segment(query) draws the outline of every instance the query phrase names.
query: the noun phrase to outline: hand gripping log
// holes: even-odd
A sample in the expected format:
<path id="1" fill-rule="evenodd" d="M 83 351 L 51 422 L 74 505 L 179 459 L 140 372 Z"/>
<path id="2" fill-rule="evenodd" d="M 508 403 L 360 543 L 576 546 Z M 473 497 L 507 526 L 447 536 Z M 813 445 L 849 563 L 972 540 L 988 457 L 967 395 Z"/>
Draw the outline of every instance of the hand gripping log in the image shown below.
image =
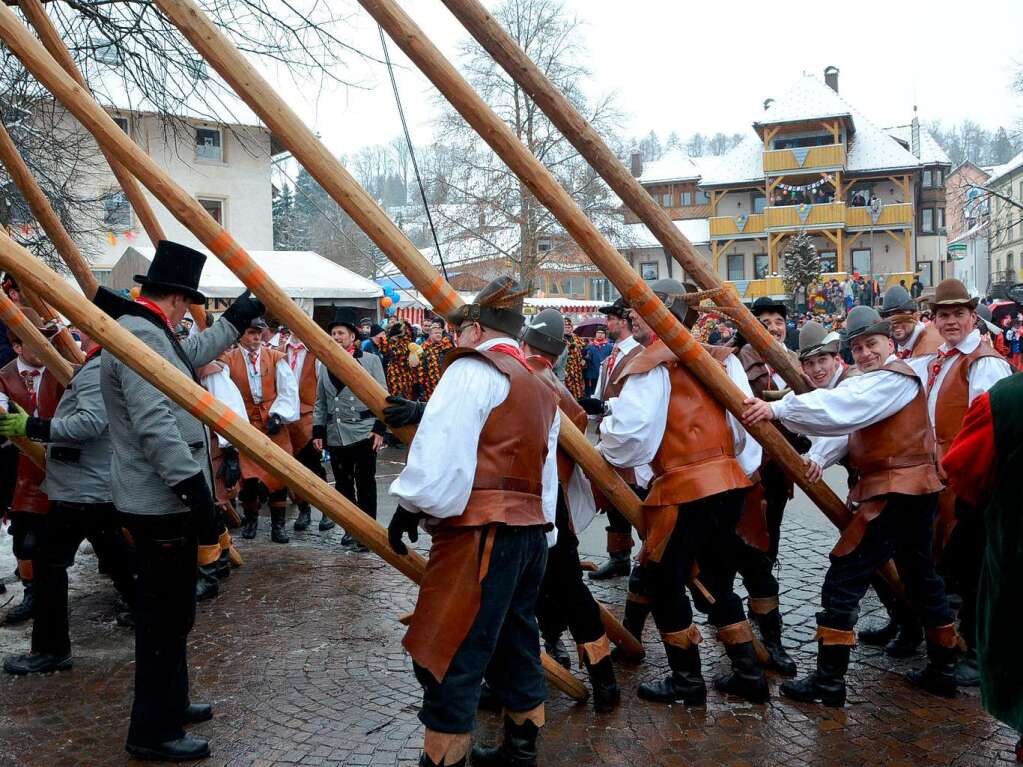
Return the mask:
<path id="1" fill-rule="evenodd" d="M 440 314 L 445 315 L 462 304 L 460 297 L 329 151 L 192 0 L 156 0 L 160 9 L 182 32 L 195 48 L 267 125 L 292 154 L 410 280 Z M 567 417 L 561 419 L 560 444 L 576 461 L 587 475 L 639 531 L 643 529 L 639 500 L 623 480 L 612 469 Z M 602 619 L 611 639 L 632 654 L 642 654 L 642 644 L 628 632 L 610 612 L 602 608 Z"/>
<path id="2" fill-rule="evenodd" d="M 41 296 L 101 343 L 105 352 L 113 354 L 175 402 L 218 433 L 222 434 L 253 460 L 287 484 L 295 492 L 308 499 L 375 553 L 416 583 L 421 580 L 427 562 L 414 551 L 400 556 L 390 548 L 384 528 L 363 513 L 349 501 L 200 386 L 179 371 L 115 321 L 90 303 L 85 301 L 63 280 L 5 234 L 0 233 L 0 266 L 13 272 Z M 543 655 L 544 668 L 552 682 L 574 698 L 585 699 L 588 694 L 584 685 L 553 660 Z"/>
<path id="3" fill-rule="evenodd" d="M 730 309 L 729 316 L 737 322 L 743 334 L 771 366 L 782 375 L 793 390 L 800 393 L 809 390 L 808 382 L 786 353 L 738 298 L 731 286 L 726 286 L 675 225 L 663 208 L 656 203 L 611 150 L 592 126 L 477 0 L 441 0 L 451 12 L 490 55 L 524 90 L 621 199 L 647 226 L 664 248 L 684 269 L 703 291 L 715 291 L 714 302 Z"/>

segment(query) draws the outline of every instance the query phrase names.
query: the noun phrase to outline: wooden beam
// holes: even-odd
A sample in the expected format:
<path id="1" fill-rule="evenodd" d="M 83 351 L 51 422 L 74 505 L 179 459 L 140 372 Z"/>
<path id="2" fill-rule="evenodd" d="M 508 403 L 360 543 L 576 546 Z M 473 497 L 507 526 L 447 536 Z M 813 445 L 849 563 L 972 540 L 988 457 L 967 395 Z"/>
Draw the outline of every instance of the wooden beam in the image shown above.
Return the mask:
<path id="1" fill-rule="evenodd" d="M 913 231 L 908 228 L 903 230 L 904 248 L 904 270 L 908 273 L 912 273 L 916 271 L 912 256 Z"/>
<path id="2" fill-rule="evenodd" d="M 843 247 L 843 242 L 844 230 L 838 228 L 837 232 L 836 263 L 836 269 L 840 272 L 845 271 L 840 267 L 844 264 Z"/>
<path id="3" fill-rule="evenodd" d="M 779 126 L 767 127 L 764 132 L 764 144 L 765 150 L 770 151 L 770 144 L 777 135 L 780 130 Z"/>
<path id="4" fill-rule="evenodd" d="M 903 241 L 901 237 L 891 230 L 885 229 L 884 233 L 888 235 L 899 245 L 903 245 Z"/>
<path id="5" fill-rule="evenodd" d="M 844 194 L 842 186 L 842 173 L 840 169 L 835 172 L 835 179 L 833 183 L 835 190 L 835 202 L 841 202 L 844 200 Z"/>
<path id="6" fill-rule="evenodd" d="M 822 229 L 821 233 L 827 237 L 833 244 L 838 245 L 839 240 L 837 236 L 833 234 L 830 230 Z"/>

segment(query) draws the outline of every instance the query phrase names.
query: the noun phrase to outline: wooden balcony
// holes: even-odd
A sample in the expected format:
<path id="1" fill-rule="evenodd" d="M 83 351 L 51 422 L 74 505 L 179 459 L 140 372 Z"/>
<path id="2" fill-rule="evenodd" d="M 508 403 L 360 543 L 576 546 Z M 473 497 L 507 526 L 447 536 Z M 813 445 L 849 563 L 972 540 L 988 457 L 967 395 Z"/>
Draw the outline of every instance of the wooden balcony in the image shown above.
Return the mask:
<path id="1" fill-rule="evenodd" d="M 745 302 L 750 302 L 762 296 L 784 296 L 786 293 L 783 279 L 779 275 L 760 279 L 748 280 L 727 280 L 730 284 L 734 285 L 741 299 Z"/>
<path id="2" fill-rule="evenodd" d="M 811 204 L 792 206 L 770 206 L 765 209 L 767 229 L 773 231 L 794 230 L 820 228 L 844 228 L 846 223 L 846 204 L 842 202 Z"/>
<path id="3" fill-rule="evenodd" d="M 868 229 L 876 227 L 886 229 L 910 227 L 914 224 L 914 212 L 912 203 L 896 203 L 881 206 L 876 215 L 872 209 L 868 206 L 847 207 L 846 214 L 846 225 L 849 230 Z"/>
<path id="4" fill-rule="evenodd" d="M 816 171 L 844 169 L 846 162 L 846 150 L 844 144 L 834 144 L 829 145 L 791 149 L 767 150 L 763 152 L 763 167 L 765 174 L 770 175 L 791 174 L 806 171 Z"/>
<path id="5" fill-rule="evenodd" d="M 763 236 L 765 229 L 765 214 L 753 214 L 745 217 L 739 216 L 718 216 L 709 218 L 709 232 L 712 239 L 738 239 L 746 237 Z"/>

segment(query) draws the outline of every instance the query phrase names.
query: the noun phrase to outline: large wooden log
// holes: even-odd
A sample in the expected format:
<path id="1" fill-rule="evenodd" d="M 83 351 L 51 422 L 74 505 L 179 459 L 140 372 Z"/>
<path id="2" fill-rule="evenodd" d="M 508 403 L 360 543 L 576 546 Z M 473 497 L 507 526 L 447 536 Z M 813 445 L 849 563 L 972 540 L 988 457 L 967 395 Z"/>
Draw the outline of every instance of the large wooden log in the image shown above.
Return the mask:
<path id="1" fill-rule="evenodd" d="M 736 417 L 743 415 L 745 395 L 729 378 L 721 365 L 712 358 L 654 294 L 616 249 L 607 241 L 567 192 L 543 165 L 517 138 L 506 123 L 497 116 L 397 4 L 389 0 L 358 0 L 404 52 L 537 198 L 552 213 L 580 247 L 665 343 L 718 401 Z M 748 431 L 837 526 L 848 524 L 851 515 L 845 505 L 823 481 L 809 483 L 801 458 L 771 423 L 760 423 Z"/>
<path id="2" fill-rule="evenodd" d="M 769 364 L 784 377 L 789 386 L 796 392 L 809 391 L 808 382 L 786 352 L 773 338 L 738 298 L 734 291 L 727 287 L 676 226 L 662 207 L 655 202 L 612 151 L 593 127 L 477 0 L 441 0 L 491 56 L 525 91 L 622 200 L 647 226 L 663 247 L 684 269 L 702 290 L 715 291 L 714 303 L 736 310 L 730 316 L 740 327 L 743 334 Z"/>
<path id="3" fill-rule="evenodd" d="M 0 233 L 0 266 L 11 271 L 104 347 L 104 353 L 112 353 L 175 402 L 217 432 L 224 435 L 232 444 L 316 506 L 379 556 L 418 584 L 425 570 L 426 561 L 412 549 L 405 555 L 399 555 L 390 548 L 384 528 L 256 429 L 188 377 L 183 374 L 111 318 L 76 294 L 70 286 L 5 234 Z M 589 694 L 585 686 L 544 653 L 543 663 L 551 682 L 573 697 L 582 701 Z"/>

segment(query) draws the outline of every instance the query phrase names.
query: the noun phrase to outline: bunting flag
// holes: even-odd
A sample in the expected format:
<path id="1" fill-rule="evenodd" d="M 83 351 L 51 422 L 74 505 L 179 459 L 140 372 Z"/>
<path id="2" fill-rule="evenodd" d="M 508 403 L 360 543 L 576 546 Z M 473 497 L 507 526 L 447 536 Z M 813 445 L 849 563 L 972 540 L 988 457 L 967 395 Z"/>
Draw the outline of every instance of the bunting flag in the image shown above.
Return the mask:
<path id="1" fill-rule="evenodd" d="M 821 187 L 827 182 L 823 179 L 817 181 L 802 185 L 792 185 L 780 183 L 776 186 L 782 190 L 788 192 L 799 192 L 812 191 Z"/>
<path id="2" fill-rule="evenodd" d="M 116 235 L 112 231 L 108 231 L 106 236 L 108 244 L 112 247 L 117 245 L 118 240 Z"/>
<path id="3" fill-rule="evenodd" d="M 791 149 L 800 167 L 803 167 L 808 153 L 812 147 L 795 147 Z"/>
<path id="4" fill-rule="evenodd" d="M 739 232 L 744 232 L 744 229 L 748 221 L 748 215 L 744 212 L 736 216 L 735 219 L 736 225 Z"/>
<path id="5" fill-rule="evenodd" d="M 797 206 L 797 213 L 799 217 L 802 224 L 805 224 L 810 213 L 812 208 L 812 204 L 802 203 Z"/>

